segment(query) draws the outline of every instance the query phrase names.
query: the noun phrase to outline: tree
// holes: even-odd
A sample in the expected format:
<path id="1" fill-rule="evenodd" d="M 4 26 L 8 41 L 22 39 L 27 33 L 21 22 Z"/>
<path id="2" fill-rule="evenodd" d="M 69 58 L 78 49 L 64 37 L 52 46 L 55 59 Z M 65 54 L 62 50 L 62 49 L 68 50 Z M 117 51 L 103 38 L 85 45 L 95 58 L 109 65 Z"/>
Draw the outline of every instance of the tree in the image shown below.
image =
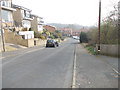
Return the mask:
<path id="1" fill-rule="evenodd" d="M 82 42 L 87 43 L 88 41 L 87 34 L 85 32 L 81 32 L 80 35 L 80 43 L 84 43 Z"/>
<path id="2" fill-rule="evenodd" d="M 111 11 L 108 16 L 103 19 L 101 24 L 100 37 L 100 43 L 103 44 L 116 44 L 120 43 L 119 41 L 118 43 L 118 36 L 119 38 L 118 33 L 118 20 L 117 13 L 118 15 L 117 5 L 115 6 L 114 4 L 114 10 Z M 88 43 L 92 45 L 93 45 L 97 44 L 98 36 L 98 28 L 97 27 L 95 28 L 90 28 L 89 32 L 87 32 Z"/>
<path id="3" fill-rule="evenodd" d="M 87 33 L 88 43 L 89 44 L 95 46 L 96 42 L 97 44 L 98 38 L 97 39 L 98 36 L 98 31 L 97 27 L 92 27 L 92 29 L 91 27 Z"/>

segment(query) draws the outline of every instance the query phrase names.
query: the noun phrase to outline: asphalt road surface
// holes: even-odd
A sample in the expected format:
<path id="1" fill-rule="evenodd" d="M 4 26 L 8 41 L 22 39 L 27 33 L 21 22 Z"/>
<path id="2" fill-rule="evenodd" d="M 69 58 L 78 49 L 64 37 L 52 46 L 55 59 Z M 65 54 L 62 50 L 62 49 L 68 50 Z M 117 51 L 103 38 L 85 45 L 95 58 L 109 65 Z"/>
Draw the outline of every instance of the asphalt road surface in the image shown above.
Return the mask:
<path id="1" fill-rule="evenodd" d="M 62 43 L 59 47 L 55 48 L 45 48 L 31 51 L 32 52 L 27 53 L 25 52 L 21 54 L 17 54 L 14 56 L 9 57 L 2 60 L 3 61 L 2 72 L 2 84 L 3 88 L 70 88 L 72 84 L 72 78 L 73 66 L 74 54 L 75 44 L 73 43 L 79 42 L 70 38 L 68 41 Z"/>
<path id="2" fill-rule="evenodd" d="M 36 47 L 34 48 L 23 49 L 13 52 L 11 52 L 10 55 L 6 55 L 10 53 L 9 52 L 4 53 L 3 56 L 8 56 L 3 58 L 2 63 L 2 84 L 3 88 L 71 88 L 71 84 L 72 86 L 74 81 L 77 88 L 118 88 L 118 74 L 114 70 L 118 71 L 118 59 L 116 58 L 105 56 L 97 55 L 97 56 L 89 54 L 88 52 L 82 45 L 78 44 L 79 40 L 69 39 L 65 42 L 61 43 L 59 47 L 55 48 Z M 74 67 L 76 67 L 76 70 L 73 70 Z M 76 65 L 72 65 L 76 62 Z"/>

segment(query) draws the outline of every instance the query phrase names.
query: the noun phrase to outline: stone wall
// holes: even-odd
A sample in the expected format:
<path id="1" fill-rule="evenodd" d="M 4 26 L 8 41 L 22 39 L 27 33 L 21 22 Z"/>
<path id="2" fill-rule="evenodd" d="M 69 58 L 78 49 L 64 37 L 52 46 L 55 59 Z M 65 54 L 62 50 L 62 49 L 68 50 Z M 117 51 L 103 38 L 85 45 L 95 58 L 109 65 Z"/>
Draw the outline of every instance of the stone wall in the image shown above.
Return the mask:
<path id="1" fill-rule="evenodd" d="M 40 46 L 45 46 L 46 42 L 46 40 L 36 39 L 34 41 L 34 45 L 37 46 L 42 45 Z"/>
<path id="2" fill-rule="evenodd" d="M 34 39 L 26 39 L 26 40 L 22 38 L 22 36 L 15 34 L 15 33 L 8 30 L 5 30 L 4 37 L 5 37 L 5 41 L 6 43 L 10 43 L 22 45 L 28 47 L 33 47 L 34 45 Z"/>
<path id="3" fill-rule="evenodd" d="M 46 45 L 46 41 L 48 40 L 44 40 L 36 38 L 34 40 L 34 45 L 37 46 L 42 45 L 40 46 L 45 46 Z M 60 39 L 54 39 L 60 43 L 61 42 L 62 42 Z"/>
<path id="4" fill-rule="evenodd" d="M 118 49 L 119 45 L 111 45 L 101 44 L 100 47 L 100 54 L 114 56 L 118 56 L 119 55 L 120 56 L 118 52 Z"/>

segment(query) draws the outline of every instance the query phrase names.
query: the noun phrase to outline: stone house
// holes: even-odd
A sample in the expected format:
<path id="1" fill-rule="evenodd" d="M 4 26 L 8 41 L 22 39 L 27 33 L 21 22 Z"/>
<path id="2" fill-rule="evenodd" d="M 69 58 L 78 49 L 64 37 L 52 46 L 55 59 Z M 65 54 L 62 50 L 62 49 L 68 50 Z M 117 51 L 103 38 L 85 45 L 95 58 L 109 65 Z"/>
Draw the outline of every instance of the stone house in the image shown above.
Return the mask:
<path id="1" fill-rule="evenodd" d="M 13 8 L 17 10 L 13 13 L 13 15 L 15 26 L 15 31 L 18 31 L 19 36 L 20 35 L 25 39 L 30 39 L 34 38 L 34 33 L 35 32 L 31 31 L 31 22 L 33 19 L 31 15 L 31 11 L 33 11 L 29 9 L 18 5 L 13 5 Z"/>
<path id="2" fill-rule="evenodd" d="M 33 31 L 42 33 L 43 31 L 43 27 L 44 23 L 43 18 L 36 15 L 34 15 L 32 14 L 33 21 L 32 19 L 31 23 L 32 27 L 31 25 Z"/>

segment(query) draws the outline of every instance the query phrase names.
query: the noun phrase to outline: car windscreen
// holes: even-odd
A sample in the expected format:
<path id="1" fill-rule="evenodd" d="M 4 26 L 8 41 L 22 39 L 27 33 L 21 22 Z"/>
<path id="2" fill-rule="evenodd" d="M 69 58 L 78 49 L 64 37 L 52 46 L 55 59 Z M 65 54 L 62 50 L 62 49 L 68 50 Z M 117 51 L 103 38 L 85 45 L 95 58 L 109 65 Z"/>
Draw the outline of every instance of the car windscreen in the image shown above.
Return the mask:
<path id="1" fill-rule="evenodd" d="M 53 43 L 55 41 L 51 40 L 47 40 L 47 43 Z"/>

